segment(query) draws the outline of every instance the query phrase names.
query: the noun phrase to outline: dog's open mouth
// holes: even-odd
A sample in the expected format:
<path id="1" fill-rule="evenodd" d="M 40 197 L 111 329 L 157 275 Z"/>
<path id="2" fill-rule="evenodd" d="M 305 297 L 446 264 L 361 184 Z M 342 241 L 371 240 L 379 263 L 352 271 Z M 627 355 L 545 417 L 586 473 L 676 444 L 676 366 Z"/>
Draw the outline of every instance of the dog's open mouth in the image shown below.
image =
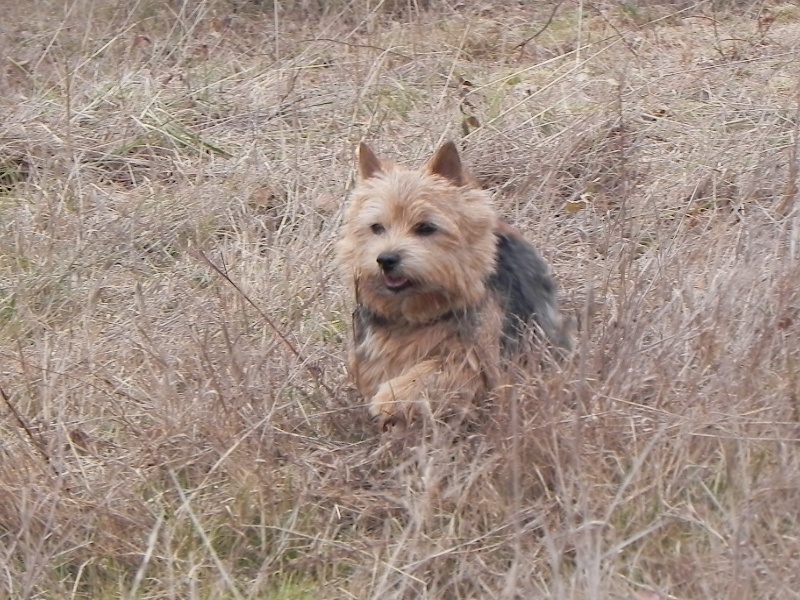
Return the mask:
<path id="1" fill-rule="evenodd" d="M 411 282 L 407 278 L 401 277 L 397 277 L 389 275 L 384 275 L 384 282 L 387 288 L 391 291 L 395 292 L 399 292 L 411 286 Z"/>

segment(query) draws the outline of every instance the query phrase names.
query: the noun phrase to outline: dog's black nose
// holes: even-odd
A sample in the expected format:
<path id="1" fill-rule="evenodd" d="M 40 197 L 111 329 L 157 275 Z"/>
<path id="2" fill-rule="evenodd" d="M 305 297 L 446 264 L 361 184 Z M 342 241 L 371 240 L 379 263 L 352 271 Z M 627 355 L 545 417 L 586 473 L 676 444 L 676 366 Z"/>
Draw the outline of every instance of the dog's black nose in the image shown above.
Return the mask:
<path id="1" fill-rule="evenodd" d="M 385 272 L 389 272 L 396 268 L 399 264 L 401 259 L 399 254 L 394 252 L 385 252 L 378 255 L 377 261 L 381 268 Z"/>

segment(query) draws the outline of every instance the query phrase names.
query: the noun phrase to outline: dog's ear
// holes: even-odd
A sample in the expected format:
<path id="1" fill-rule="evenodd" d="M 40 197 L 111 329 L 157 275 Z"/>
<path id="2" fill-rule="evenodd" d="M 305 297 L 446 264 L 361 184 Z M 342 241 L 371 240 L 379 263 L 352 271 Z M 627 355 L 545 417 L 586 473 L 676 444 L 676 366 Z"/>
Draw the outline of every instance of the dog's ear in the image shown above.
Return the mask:
<path id="1" fill-rule="evenodd" d="M 467 181 L 458 152 L 456 145 L 452 141 L 448 141 L 438 149 L 434 155 L 430 160 L 427 167 L 430 173 L 445 178 L 455 185 L 460 186 L 464 185 Z"/>
<path id="2" fill-rule="evenodd" d="M 357 160 L 360 178 L 365 180 L 375 176 L 383 171 L 383 166 L 381 161 L 365 143 L 361 142 L 358 147 L 357 152 Z"/>

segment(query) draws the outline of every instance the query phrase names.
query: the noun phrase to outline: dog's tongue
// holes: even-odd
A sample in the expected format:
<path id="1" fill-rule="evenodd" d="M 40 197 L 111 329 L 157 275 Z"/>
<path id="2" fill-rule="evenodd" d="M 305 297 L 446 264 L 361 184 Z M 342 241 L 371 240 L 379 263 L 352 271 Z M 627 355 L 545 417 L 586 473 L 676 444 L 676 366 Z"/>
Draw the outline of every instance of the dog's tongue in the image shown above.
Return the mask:
<path id="1" fill-rule="evenodd" d="M 408 281 L 406 278 L 400 277 L 396 277 L 385 275 L 385 282 L 388 288 L 399 288 L 404 286 Z"/>

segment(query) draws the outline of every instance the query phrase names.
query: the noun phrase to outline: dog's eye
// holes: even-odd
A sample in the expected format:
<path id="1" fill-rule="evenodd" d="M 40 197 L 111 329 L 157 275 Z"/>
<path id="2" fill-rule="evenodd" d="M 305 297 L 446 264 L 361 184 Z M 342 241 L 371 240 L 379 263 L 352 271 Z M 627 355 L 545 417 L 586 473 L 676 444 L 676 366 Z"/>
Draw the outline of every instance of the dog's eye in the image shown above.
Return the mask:
<path id="1" fill-rule="evenodd" d="M 385 227 L 379 223 L 375 223 L 370 226 L 371 231 L 375 234 L 377 235 L 381 234 L 385 232 Z"/>
<path id="2" fill-rule="evenodd" d="M 414 234 L 421 236 L 429 236 L 437 232 L 438 228 L 433 224 L 429 222 L 422 222 L 417 224 L 414 228 Z"/>

